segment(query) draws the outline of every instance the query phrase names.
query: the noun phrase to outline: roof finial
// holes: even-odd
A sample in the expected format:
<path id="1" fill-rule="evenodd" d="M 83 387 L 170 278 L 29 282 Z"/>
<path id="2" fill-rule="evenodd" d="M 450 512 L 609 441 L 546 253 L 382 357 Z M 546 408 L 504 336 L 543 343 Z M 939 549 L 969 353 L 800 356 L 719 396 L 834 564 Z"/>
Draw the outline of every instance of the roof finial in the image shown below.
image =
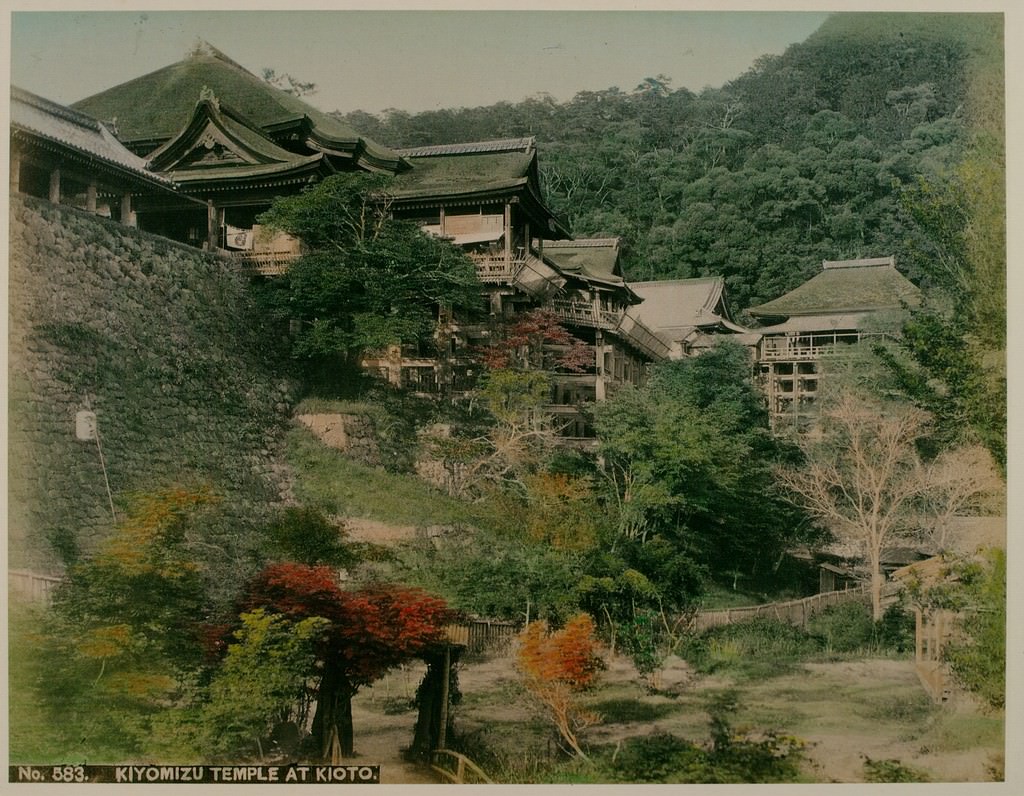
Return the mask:
<path id="1" fill-rule="evenodd" d="M 188 53 L 189 57 L 211 56 L 214 55 L 214 51 L 211 45 L 201 38 L 197 36 L 194 41 Z"/>
<path id="2" fill-rule="evenodd" d="M 199 102 L 209 101 L 215 108 L 219 109 L 219 102 L 212 89 L 205 85 L 204 85 L 200 92 Z"/>

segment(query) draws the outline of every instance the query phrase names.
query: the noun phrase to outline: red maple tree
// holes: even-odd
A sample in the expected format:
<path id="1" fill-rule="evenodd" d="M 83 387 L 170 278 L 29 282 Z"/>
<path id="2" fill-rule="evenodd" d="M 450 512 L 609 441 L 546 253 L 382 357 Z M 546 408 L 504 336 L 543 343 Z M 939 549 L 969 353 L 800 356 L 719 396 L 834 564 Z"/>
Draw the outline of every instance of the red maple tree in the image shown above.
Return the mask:
<path id="1" fill-rule="evenodd" d="M 560 369 L 577 373 L 594 364 L 594 354 L 586 344 L 563 327 L 554 312 L 547 308 L 539 308 L 520 315 L 511 324 L 507 325 L 490 345 L 477 349 L 482 362 L 488 369 Z"/>
<path id="2" fill-rule="evenodd" d="M 240 607 L 240 613 L 258 608 L 284 615 L 296 621 L 310 617 L 322 617 L 330 623 L 318 647 L 319 684 L 317 690 L 317 706 L 312 729 L 324 757 L 334 759 L 353 755 L 353 736 L 351 700 L 359 688 L 374 681 L 396 665 L 434 650 L 445 643 L 445 626 L 453 620 L 453 613 L 444 601 L 418 589 L 387 585 L 377 585 L 351 591 L 341 589 L 331 567 L 288 563 L 269 565 L 254 578 Z"/>

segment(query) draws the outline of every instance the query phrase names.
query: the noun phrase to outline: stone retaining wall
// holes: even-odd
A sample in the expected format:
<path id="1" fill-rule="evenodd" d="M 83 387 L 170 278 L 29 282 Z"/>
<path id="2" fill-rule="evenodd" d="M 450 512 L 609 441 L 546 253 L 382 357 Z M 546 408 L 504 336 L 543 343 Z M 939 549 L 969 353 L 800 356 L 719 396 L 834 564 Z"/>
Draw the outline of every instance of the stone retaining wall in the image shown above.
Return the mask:
<path id="1" fill-rule="evenodd" d="M 236 531 L 251 523 L 286 487 L 288 477 L 275 458 L 294 400 L 291 386 L 275 374 L 274 340 L 254 310 L 244 278 L 215 256 L 82 212 L 23 197 L 12 197 L 10 227 L 9 507 L 10 565 L 48 569 L 89 551 L 111 527 L 111 514 L 97 442 L 76 440 L 75 415 L 86 408 L 95 412 L 107 475 L 118 511 L 126 495 L 176 484 L 208 484 L 224 497 L 220 510 L 227 538 L 216 541 L 228 556 Z"/>

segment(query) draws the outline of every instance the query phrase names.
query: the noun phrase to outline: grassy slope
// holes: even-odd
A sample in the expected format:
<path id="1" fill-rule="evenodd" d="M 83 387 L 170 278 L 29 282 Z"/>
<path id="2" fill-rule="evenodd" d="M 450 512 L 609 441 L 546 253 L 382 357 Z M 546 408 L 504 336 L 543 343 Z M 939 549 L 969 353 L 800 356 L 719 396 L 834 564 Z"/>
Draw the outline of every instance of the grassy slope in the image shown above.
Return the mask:
<path id="1" fill-rule="evenodd" d="M 308 504 L 325 506 L 342 515 L 374 519 L 391 524 L 424 527 L 436 525 L 472 525 L 480 519 L 480 514 L 473 506 L 448 497 L 413 475 L 395 474 L 356 463 L 340 452 L 324 445 L 310 431 L 296 426 L 287 435 L 287 458 L 295 473 L 297 499 Z"/>

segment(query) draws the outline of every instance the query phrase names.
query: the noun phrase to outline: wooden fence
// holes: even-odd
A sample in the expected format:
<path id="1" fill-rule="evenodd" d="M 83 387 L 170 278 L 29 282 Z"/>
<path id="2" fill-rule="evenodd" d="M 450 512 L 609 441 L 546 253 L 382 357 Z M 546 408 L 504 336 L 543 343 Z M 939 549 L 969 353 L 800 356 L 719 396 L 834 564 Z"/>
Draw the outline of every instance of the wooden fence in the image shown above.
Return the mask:
<path id="1" fill-rule="evenodd" d="M 509 621 L 478 619 L 473 619 L 463 623 L 450 625 L 446 628 L 448 639 L 451 643 L 464 647 L 469 654 L 473 654 L 488 651 L 503 652 L 507 651 L 513 638 L 521 631 L 521 624 Z"/>
<path id="2" fill-rule="evenodd" d="M 810 619 L 829 607 L 847 602 L 870 600 L 870 587 L 866 585 L 846 590 L 822 593 L 805 598 L 796 600 L 759 605 L 709 611 L 703 611 L 696 613 L 689 627 L 697 633 L 715 627 L 762 618 L 777 619 L 806 629 Z"/>
<path id="3" fill-rule="evenodd" d="M 61 576 L 45 575 L 23 570 L 8 570 L 8 588 L 11 598 L 49 605 L 52 601 L 53 590 L 64 580 Z"/>
<path id="4" fill-rule="evenodd" d="M 445 778 L 456 784 L 477 783 L 493 784 L 491 779 L 471 760 L 463 754 L 446 749 L 438 749 L 431 753 L 431 768 Z"/>

